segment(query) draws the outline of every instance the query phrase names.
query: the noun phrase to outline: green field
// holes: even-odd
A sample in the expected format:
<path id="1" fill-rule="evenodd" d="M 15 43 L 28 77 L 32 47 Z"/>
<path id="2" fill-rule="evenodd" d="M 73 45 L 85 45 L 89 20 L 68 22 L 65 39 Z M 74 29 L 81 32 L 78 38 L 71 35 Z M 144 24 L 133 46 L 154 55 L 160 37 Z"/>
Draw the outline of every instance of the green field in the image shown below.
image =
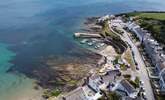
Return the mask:
<path id="1" fill-rule="evenodd" d="M 129 13 L 125 14 L 127 18 L 131 16 L 135 18 L 133 19 L 138 23 L 139 23 L 140 26 L 149 31 L 154 38 L 159 42 L 165 45 L 165 13 L 161 12 L 160 13 L 158 12 L 131 12 L 133 13 Z"/>
<path id="2" fill-rule="evenodd" d="M 128 13 L 128 16 L 138 16 L 142 18 L 150 18 L 160 20 L 165 20 L 165 13 L 156 13 L 152 12 L 154 13 L 150 12 L 149 13 L 145 12 L 147 13 L 143 12 L 134 12 L 132 13 Z"/>

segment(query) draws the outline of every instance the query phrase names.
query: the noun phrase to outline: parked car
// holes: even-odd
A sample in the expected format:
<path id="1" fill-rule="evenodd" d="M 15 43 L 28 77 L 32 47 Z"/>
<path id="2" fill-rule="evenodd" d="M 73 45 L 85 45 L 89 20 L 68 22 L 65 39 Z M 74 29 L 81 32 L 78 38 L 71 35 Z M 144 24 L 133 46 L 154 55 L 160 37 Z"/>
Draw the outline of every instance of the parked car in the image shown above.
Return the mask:
<path id="1" fill-rule="evenodd" d="M 145 92 L 145 91 L 144 87 L 141 87 L 141 91 L 144 92 Z"/>
<path id="2" fill-rule="evenodd" d="M 135 60 L 135 64 L 137 67 L 138 64 Z"/>
<path id="3" fill-rule="evenodd" d="M 154 89 L 154 90 L 156 94 L 160 94 L 160 90 L 158 89 Z"/>
<path id="4" fill-rule="evenodd" d="M 159 88 L 159 85 L 155 83 L 154 82 L 154 87 L 157 88 Z"/>
<path id="5" fill-rule="evenodd" d="M 136 70 L 139 70 L 139 67 L 136 67 Z"/>
<path id="6" fill-rule="evenodd" d="M 144 100 L 147 100 L 146 95 L 146 93 L 144 92 L 142 92 L 142 96 Z"/>
<path id="7" fill-rule="evenodd" d="M 143 85 L 144 83 L 144 81 L 140 80 L 140 85 Z"/>

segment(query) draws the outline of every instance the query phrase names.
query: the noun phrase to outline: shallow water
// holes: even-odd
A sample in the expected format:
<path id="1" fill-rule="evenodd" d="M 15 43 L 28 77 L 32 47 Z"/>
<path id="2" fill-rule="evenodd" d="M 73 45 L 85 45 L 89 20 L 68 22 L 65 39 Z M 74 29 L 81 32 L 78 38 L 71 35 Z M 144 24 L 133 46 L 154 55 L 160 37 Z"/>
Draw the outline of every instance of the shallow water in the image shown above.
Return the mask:
<path id="1" fill-rule="evenodd" d="M 17 94 L 23 90 L 27 90 L 27 88 L 31 88 L 33 85 L 33 81 L 28 78 L 32 77 L 26 75 L 34 69 L 37 70 L 44 67 L 40 67 L 43 63 L 40 59 L 45 58 L 52 56 L 65 58 L 64 60 L 68 61 L 70 57 L 75 58 L 81 56 L 85 58 L 88 55 L 82 51 L 84 50 L 79 50 L 81 47 L 75 43 L 75 41 L 72 36 L 73 33 L 79 31 L 85 18 L 91 16 L 98 16 L 106 14 L 112 14 L 137 10 L 165 10 L 165 4 L 164 0 L 103 0 L 92 0 L 88 1 L 80 0 L 0 0 L 0 61 L 0 100 L 10 100 L 11 96 L 7 95 L 9 92 L 14 98 L 15 91 L 17 91 Z M 14 69 L 17 74 L 11 73 L 7 71 Z"/>

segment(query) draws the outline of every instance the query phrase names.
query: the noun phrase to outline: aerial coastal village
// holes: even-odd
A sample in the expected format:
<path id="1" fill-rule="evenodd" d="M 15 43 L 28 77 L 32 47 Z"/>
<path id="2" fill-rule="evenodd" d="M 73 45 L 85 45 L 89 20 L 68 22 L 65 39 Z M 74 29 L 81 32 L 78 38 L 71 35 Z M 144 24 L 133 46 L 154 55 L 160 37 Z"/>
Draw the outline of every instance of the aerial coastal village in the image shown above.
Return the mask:
<path id="1" fill-rule="evenodd" d="M 165 100 L 165 0 L 85 0 L 1 0 L 0 7 L 0 100 Z"/>
<path id="2" fill-rule="evenodd" d="M 57 97 L 56 97 L 51 100 L 155 100 L 154 96 L 165 95 L 165 56 L 162 44 L 158 43 L 153 37 L 149 31 L 141 27 L 135 20 L 136 18 L 131 16 L 127 17 L 124 13 L 120 15 L 106 15 L 102 17 L 92 18 L 96 20 L 87 24 L 92 31 L 84 32 L 79 32 L 74 34 L 74 37 L 80 39 L 79 41 L 81 45 L 88 46 L 90 50 L 99 54 L 103 56 L 102 57 L 96 66 L 100 69 L 96 71 L 91 69 L 91 75 L 83 79 L 83 83 L 73 90 L 68 93 L 61 94 Z"/>

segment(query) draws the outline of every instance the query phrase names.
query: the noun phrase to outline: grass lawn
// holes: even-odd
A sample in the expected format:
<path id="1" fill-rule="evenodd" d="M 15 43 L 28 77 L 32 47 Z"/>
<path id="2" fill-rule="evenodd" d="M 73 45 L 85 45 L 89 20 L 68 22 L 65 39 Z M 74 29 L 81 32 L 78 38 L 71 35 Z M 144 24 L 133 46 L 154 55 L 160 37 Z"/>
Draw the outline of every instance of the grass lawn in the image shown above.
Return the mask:
<path id="1" fill-rule="evenodd" d="M 133 58 L 131 50 L 128 48 L 124 54 L 124 59 L 129 63 L 132 70 L 135 71 L 136 69 Z"/>
<path id="2" fill-rule="evenodd" d="M 126 79 L 130 80 L 131 76 L 132 75 L 126 74 L 128 75 L 123 75 L 125 79 Z"/>
<path id="3" fill-rule="evenodd" d="M 48 91 L 44 91 L 43 97 L 48 98 L 54 96 L 56 97 L 60 95 L 61 93 L 61 91 L 57 89 L 53 89 L 55 90 Z"/>
<path id="4" fill-rule="evenodd" d="M 106 99 L 104 96 L 101 98 L 97 100 L 120 100 L 121 98 L 117 93 L 113 92 L 110 92 L 106 93 L 107 97 Z"/>
<path id="5" fill-rule="evenodd" d="M 73 86 L 77 84 L 79 82 L 76 80 L 71 80 L 67 83 L 71 86 Z"/>
<path id="6" fill-rule="evenodd" d="M 105 21 L 103 25 L 102 32 L 101 34 L 106 37 L 106 36 L 117 37 L 119 37 L 117 35 L 110 30 L 108 21 Z"/>
<path id="7" fill-rule="evenodd" d="M 121 64 L 120 66 L 121 70 L 126 71 L 127 69 L 126 65 L 125 64 Z"/>
<path id="8" fill-rule="evenodd" d="M 155 12 L 151 13 L 149 13 L 145 12 L 147 13 L 143 12 L 135 12 L 131 13 L 128 13 L 128 16 L 138 16 L 144 18 L 150 18 L 160 20 L 165 20 L 165 13 L 153 13 Z"/>
<path id="9" fill-rule="evenodd" d="M 124 75 L 124 77 L 133 87 L 138 88 L 139 88 L 139 85 L 140 81 L 139 77 L 135 77 L 137 78 L 133 81 L 131 79 L 130 81 L 131 75 L 127 74 L 128 75 Z"/>
<path id="10" fill-rule="evenodd" d="M 62 92 L 58 90 L 54 90 L 51 92 L 51 96 L 56 96 L 56 97 Z"/>
<path id="11" fill-rule="evenodd" d="M 102 26 L 102 30 L 100 34 L 102 37 L 107 38 L 105 37 L 109 37 L 107 39 L 109 40 L 107 41 L 106 41 L 108 45 L 112 45 L 115 49 L 118 54 L 122 54 L 125 50 L 127 47 L 126 43 L 115 33 L 110 30 L 112 29 L 110 29 L 108 21 L 105 21 L 99 24 Z"/>
<path id="12" fill-rule="evenodd" d="M 121 56 L 120 55 L 116 56 L 116 57 L 114 61 L 114 64 L 118 64 L 118 60 L 119 60 Z"/>
<path id="13" fill-rule="evenodd" d="M 119 100 L 121 98 L 115 93 L 109 93 L 108 98 L 110 100 Z"/>
<path id="14" fill-rule="evenodd" d="M 135 83 L 137 82 L 130 80 L 126 80 L 135 88 L 139 88 L 139 83 Z"/>
<path id="15" fill-rule="evenodd" d="M 136 77 L 135 82 L 137 87 L 139 87 L 140 80 L 139 77 Z"/>

